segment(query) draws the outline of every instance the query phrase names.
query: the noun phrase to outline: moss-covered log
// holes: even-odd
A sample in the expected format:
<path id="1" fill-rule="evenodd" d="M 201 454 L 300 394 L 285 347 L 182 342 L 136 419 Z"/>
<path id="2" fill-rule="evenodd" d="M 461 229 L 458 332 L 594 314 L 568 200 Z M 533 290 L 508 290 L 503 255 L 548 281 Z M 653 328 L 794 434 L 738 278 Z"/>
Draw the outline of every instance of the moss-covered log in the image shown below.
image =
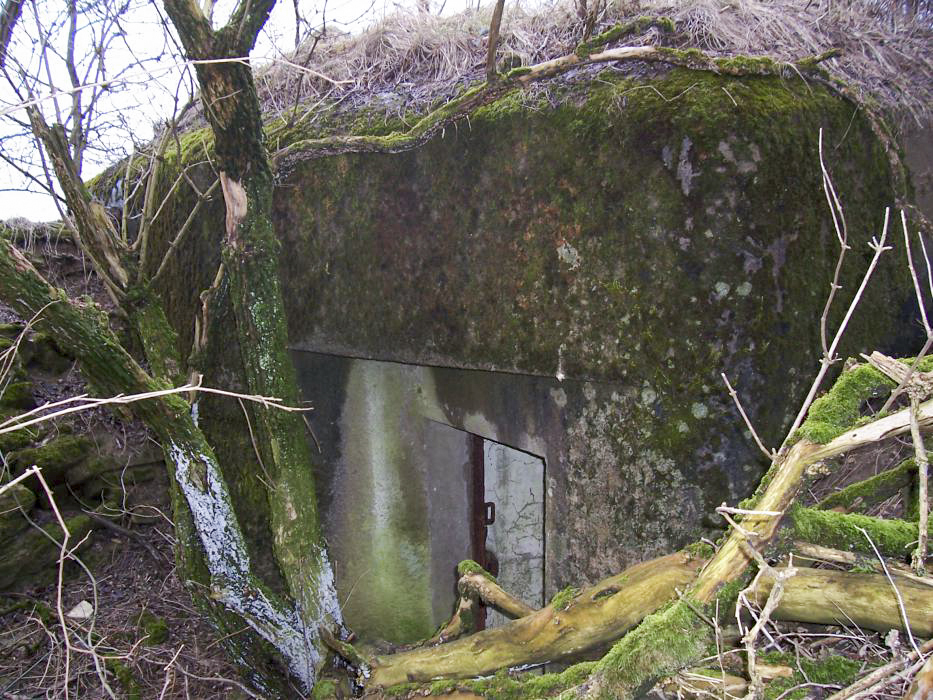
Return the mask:
<path id="1" fill-rule="evenodd" d="M 874 556 L 873 544 L 883 556 L 901 559 L 909 556 L 911 547 L 916 543 L 918 536 L 918 524 L 902 520 L 878 518 L 859 514 L 846 514 L 797 506 L 790 510 L 788 523 L 794 538 L 841 550 Z"/>
<path id="2" fill-rule="evenodd" d="M 682 552 L 639 564 L 580 593 L 568 601 L 553 602 L 540 610 L 499 628 L 484 631 L 441 646 L 373 658 L 369 685 L 385 687 L 405 682 L 450 678 L 467 678 L 488 674 L 504 667 L 569 657 L 611 643 L 675 595 L 675 589 L 689 584 L 702 560 Z"/>

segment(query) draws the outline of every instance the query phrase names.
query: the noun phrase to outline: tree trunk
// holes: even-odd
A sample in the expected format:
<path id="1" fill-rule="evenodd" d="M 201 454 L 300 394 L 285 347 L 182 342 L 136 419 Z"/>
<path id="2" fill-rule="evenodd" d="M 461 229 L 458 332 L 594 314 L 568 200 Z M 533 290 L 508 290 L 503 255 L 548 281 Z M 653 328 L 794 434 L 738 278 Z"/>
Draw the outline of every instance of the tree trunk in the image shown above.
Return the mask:
<path id="1" fill-rule="evenodd" d="M 278 244 L 270 219 L 274 183 L 264 142 L 260 106 L 250 66 L 241 60 L 223 61 L 248 56 L 258 34 L 274 4 L 274 0 L 240 1 L 226 26 L 215 31 L 193 0 L 166 0 L 165 6 L 190 60 L 199 61 L 196 66 L 204 109 L 215 138 L 215 149 L 226 210 L 223 260 L 235 312 L 238 338 L 250 393 L 280 398 L 290 405 L 297 405 L 299 400 L 293 368 L 287 352 L 287 332 L 278 272 Z M 257 446 L 271 481 L 268 491 L 275 556 L 292 597 L 296 600 L 316 665 L 323 661 L 323 646 L 317 628 L 341 621 L 332 571 L 325 549 L 318 517 L 311 458 L 302 417 L 294 413 L 266 410 L 258 411 Z"/>

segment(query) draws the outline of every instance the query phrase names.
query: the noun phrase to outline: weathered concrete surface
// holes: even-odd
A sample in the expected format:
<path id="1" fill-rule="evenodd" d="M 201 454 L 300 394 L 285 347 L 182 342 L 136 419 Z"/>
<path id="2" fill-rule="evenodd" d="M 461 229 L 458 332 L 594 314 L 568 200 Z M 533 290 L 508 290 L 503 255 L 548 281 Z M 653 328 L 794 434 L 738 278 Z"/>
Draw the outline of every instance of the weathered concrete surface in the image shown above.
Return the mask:
<path id="1" fill-rule="evenodd" d="M 868 262 L 867 239 L 877 234 L 892 193 L 886 157 L 856 107 L 814 85 L 763 78 L 736 79 L 683 70 L 658 71 L 639 68 L 628 77 L 609 69 L 598 75 L 585 72 L 504 97 L 413 151 L 394 154 L 355 154 L 308 159 L 282 174 L 275 205 L 291 344 L 297 350 L 434 367 L 406 370 L 437 397 L 437 422 L 546 457 L 546 591 L 602 576 L 693 539 L 707 524 L 711 506 L 747 495 L 763 468 L 718 377 L 727 371 L 766 443 L 777 443 L 816 368 L 820 315 L 838 251 L 821 187 L 816 143 L 823 127 L 827 162 L 847 212 L 852 248 L 839 301 L 845 303 Z M 410 534 L 429 521 L 428 462 L 394 400 L 415 401 L 401 382 L 379 386 L 337 364 L 332 372 L 303 378 L 304 394 L 323 412 L 354 414 L 380 435 L 346 434 L 315 424 L 323 451 L 361 450 L 370 437 L 370 456 L 393 450 L 410 469 L 381 482 L 374 471 L 352 478 L 321 466 L 318 477 L 332 488 L 331 508 L 353 490 L 388 488 L 383 521 Z M 216 250 L 223 214 L 215 202 L 166 275 L 166 298 L 183 354 L 191 347 L 191 317 L 217 270 Z M 909 331 L 910 293 L 902 259 L 889 254 L 852 324 L 846 353 L 895 347 Z M 240 408 L 219 409 L 205 401 L 202 419 L 213 441 L 228 446 L 223 461 L 257 558 L 263 549 L 263 497 Z M 191 363 L 202 368 L 209 385 L 236 386 L 238 356 L 221 324 L 227 302 L 220 288 L 211 347 Z M 419 619 L 439 615 L 435 592 L 444 586 L 434 543 L 408 557 L 409 569 L 386 558 L 396 584 L 418 569 L 432 580 L 419 592 Z M 365 569 L 371 549 L 355 550 L 349 542 L 336 558 L 339 576 Z M 361 114 L 358 130 L 383 133 L 404 126 L 396 114 Z M 191 209 L 179 201 L 163 236 L 151 241 L 156 261 Z M 373 494 L 357 499 L 361 511 L 378 507 Z M 423 631 L 422 621 L 409 628 L 400 620 L 401 635 Z M 406 600 L 387 588 L 382 602 Z M 367 585 L 362 581 L 349 596 L 352 602 Z M 326 381 L 338 388 L 326 399 Z"/>
<path id="2" fill-rule="evenodd" d="M 545 457 L 547 464 L 546 590 L 549 594 L 570 583 L 594 580 L 689 541 L 714 524 L 709 515 L 717 504 L 747 496 L 764 467 L 721 384 L 720 372 L 727 372 L 766 443 L 776 445 L 816 369 L 820 316 L 838 251 L 822 191 L 816 142 L 823 127 L 827 162 L 846 208 L 852 247 L 839 301 L 846 304 L 868 260 L 867 240 L 878 233 L 886 205 L 893 201 L 884 155 L 853 106 L 816 88 L 768 79 L 730 79 L 678 70 L 635 82 L 607 72 L 599 81 L 549 85 L 533 97 L 509 96 L 415 151 L 391 155 L 343 155 L 297 165 L 276 204 L 293 349 L 416 364 L 420 384 L 442 410 L 436 420 Z M 850 353 L 903 340 L 910 299 L 902 261 L 890 254 L 852 323 Z M 387 424 L 383 440 L 406 441 L 406 428 Z M 322 406 L 316 380 L 304 379 L 306 397 Z M 409 489 L 428 494 L 415 478 L 395 477 Z M 338 474 L 331 483 L 335 494 L 349 486 Z"/>

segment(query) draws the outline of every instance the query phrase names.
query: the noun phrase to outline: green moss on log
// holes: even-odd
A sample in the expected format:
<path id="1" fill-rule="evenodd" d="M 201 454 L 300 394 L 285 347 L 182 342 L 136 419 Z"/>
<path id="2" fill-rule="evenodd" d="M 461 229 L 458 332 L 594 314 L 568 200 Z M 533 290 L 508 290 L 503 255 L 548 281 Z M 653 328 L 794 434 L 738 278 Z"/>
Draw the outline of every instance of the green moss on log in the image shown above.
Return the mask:
<path id="1" fill-rule="evenodd" d="M 862 410 L 866 401 L 887 395 L 896 384 L 870 365 L 862 364 L 844 372 L 837 380 L 828 393 L 814 401 L 808 413 L 808 417 L 798 432 L 798 436 L 816 443 L 825 444 L 855 426 L 862 418 Z"/>
<path id="2" fill-rule="evenodd" d="M 457 567 L 458 576 L 463 576 L 467 574 L 478 574 L 483 576 L 493 582 L 497 583 L 496 578 L 471 558 L 460 562 Z"/>
<path id="3" fill-rule="evenodd" d="M 767 700 L 774 700 L 779 697 L 800 700 L 812 696 L 811 687 L 802 687 L 791 692 L 791 689 L 803 684 L 810 683 L 847 687 L 865 670 L 865 663 L 838 655 L 832 655 L 822 659 L 812 659 L 791 654 L 774 652 L 763 652 L 758 657 L 761 662 L 786 666 L 792 668 L 794 673 L 792 677 L 774 679 L 766 685 L 763 697 Z"/>
<path id="4" fill-rule="evenodd" d="M 858 514 L 845 514 L 829 511 L 794 506 L 790 512 L 790 521 L 794 538 L 836 549 L 870 555 L 874 554 L 871 544 L 859 528 L 864 529 L 883 556 L 902 558 L 909 556 L 912 547 L 916 542 L 918 535 L 918 524 L 902 520 L 877 518 Z"/>
<path id="5" fill-rule="evenodd" d="M 567 609 L 572 603 L 575 596 L 579 593 L 579 589 L 572 586 L 568 586 L 554 595 L 549 604 L 557 611 L 561 611 Z"/>
<path id="6" fill-rule="evenodd" d="M 915 460 L 911 458 L 904 461 L 897 466 L 857 483 L 848 486 L 822 500 L 817 507 L 821 509 L 831 509 L 841 507 L 847 510 L 856 510 L 863 511 L 881 502 L 894 495 L 912 483 L 913 477 L 917 472 L 917 466 Z"/>
<path id="7" fill-rule="evenodd" d="M 702 657 L 714 637 L 711 628 L 682 600 L 648 617 L 636 628 L 620 640 L 598 663 L 588 681 L 589 689 L 587 697 L 609 700 L 622 700 L 639 696 L 640 691 L 646 691 L 659 678 L 676 672 Z"/>
<path id="8" fill-rule="evenodd" d="M 562 691 L 582 684 L 596 666 L 596 662 L 582 662 L 573 665 L 558 673 L 548 673 L 540 675 L 511 675 L 506 671 L 499 672 L 492 677 L 478 680 L 460 681 L 438 681 L 428 684 L 407 683 L 393 686 L 382 691 L 385 696 L 406 698 L 444 696 L 458 691 L 474 693 L 479 696 L 499 700 L 539 700 L 545 698 L 558 697 Z"/>
<path id="9" fill-rule="evenodd" d="M 580 58 L 587 58 L 598 49 L 625 37 L 646 32 L 650 28 L 654 27 L 664 32 L 671 33 L 675 31 L 675 23 L 668 17 L 651 17 L 643 16 L 627 22 L 618 24 L 603 32 L 587 41 L 581 42 L 574 51 Z"/>

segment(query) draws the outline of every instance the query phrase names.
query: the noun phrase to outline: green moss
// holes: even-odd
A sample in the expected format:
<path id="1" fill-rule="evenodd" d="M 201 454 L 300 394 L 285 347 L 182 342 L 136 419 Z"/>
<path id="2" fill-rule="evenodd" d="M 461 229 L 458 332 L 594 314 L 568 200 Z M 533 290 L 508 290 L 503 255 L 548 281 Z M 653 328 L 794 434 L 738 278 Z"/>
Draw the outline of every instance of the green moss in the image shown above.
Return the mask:
<path id="1" fill-rule="evenodd" d="M 734 620 L 734 616 L 735 604 L 741 591 L 745 588 L 748 582 L 750 575 L 746 574 L 726 584 L 720 588 L 716 595 L 721 621 Z"/>
<path id="2" fill-rule="evenodd" d="M 575 53 L 582 58 L 587 58 L 598 49 L 610 43 L 631 35 L 646 32 L 649 28 L 654 27 L 664 32 L 671 33 L 675 32 L 675 24 L 672 19 L 665 17 L 647 17 L 643 16 L 627 22 L 618 24 L 587 41 L 583 42 L 576 48 Z"/>
<path id="3" fill-rule="evenodd" d="M 778 64 L 771 58 L 760 56 L 734 56 L 736 57 L 720 58 L 714 59 L 714 63 L 722 72 L 738 73 L 761 74 L 774 74 L 778 73 Z"/>
<path id="4" fill-rule="evenodd" d="M 6 433 L 0 434 L 0 454 L 6 455 L 14 451 L 27 447 L 40 439 L 44 433 L 45 428 L 40 424 Z M 17 410 L 6 410 L 0 409 L 0 423 L 1 423 L 21 413 Z"/>
<path id="5" fill-rule="evenodd" d="M 916 460 L 908 459 L 892 469 L 887 470 L 872 477 L 846 487 L 826 498 L 817 505 L 818 509 L 830 509 L 842 506 L 848 510 L 864 510 L 887 499 L 911 484 L 913 475 L 917 472 Z"/>
<path id="6" fill-rule="evenodd" d="M 870 555 L 874 554 L 871 544 L 859 528 L 867 531 L 873 543 L 884 556 L 902 558 L 909 555 L 911 545 L 917 541 L 917 524 L 901 520 L 877 518 L 858 514 L 843 514 L 835 512 L 794 506 L 789 513 L 795 538 L 833 548 Z"/>
<path id="7" fill-rule="evenodd" d="M 183 383 L 185 378 L 177 360 L 178 336 L 166 318 L 163 305 L 151 299 L 140 299 L 131 316 L 134 325 L 137 329 L 144 348 L 145 355 L 149 362 L 153 373 L 158 378 L 174 383 Z"/>
<path id="8" fill-rule="evenodd" d="M 578 595 L 580 589 L 570 586 L 568 586 L 555 594 L 549 603 L 555 611 L 561 611 L 569 608 L 572 603 L 574 598 Z"/>
<path id="9" fill-rule="evenodd" d="M 21 511 L 27 513 L 31 510 L 36 500 L 35 494 L 22 482 L 9 488 L 4 492 L 0 494 L 0 544 L 7 542 L 28 526 L 28 521 L 22 516 Z"/>
<path id="10" fill-rule="evenodd" d="M 774 652 L 766 652 L 759 655 L 759 659 L 765 663 L 781 665 L 789 667 L 794 671 L 793 677 L 776 679 L 766 684 L 764 696 L 767 700 L 773 700 L 779 696 L 797 699 L 811 697 L 811 689 L 806 687 L 784 695 L 788 691 L 796 686 L 806 683 L 833 685 L 845 687 L 851 684 L 865 668 L 865 663 L 834 654 L 817 660 L 791 654 Z"/>
<path id="11" fill-rule="evenodd" d="M 711 544 L 706 542 L 698 541 L 690 544 L 683 548 L 683 551 L 687 552 L 692 556 L 701 559 L 709 559 L 714 555 L 715 551 Z"/>
<path id="12" fill-rule="evenodd" d="M 27 381 L 21 382 L 13 382 L 6 385 L 0 392 L 0 408 L 10 408 L 26 410 L 33 408 L 35 404 L 32 392 L 32 383 Z"/>
<path id="13" fill-rule="evenodd" d="M 62 532 L 57 522 L 45 525 L 40 529 L 30 527 L 18 534 L 14 540 L 7 542 L 4 546 L 4 555 L 0 562 L 0 589 L 20 589 L 35 585 L 41 585 L 55 580 L 60 549 L 57 543 L 61 541 Z M 92 522 L 87 515 L 83 514 L 66 518 L 65 522 L 71 535 L 72 546 L 82 541 L 87 533 L 92 530 Z M 90 537 L 82 545 L 81 550 L 90 545 Z"/>
<path id="14" fill-rule="evenodd" d="M 113 658 L 107 658 L 105 661 L 105 666 L 117 679 L 126 695 L 127 700 L 141 700 L 142 695 L 140 686 L 133 671 L 129 666 L 119 659 Z"/>
<path id="15" fill-rule="evenodd" d="M 877 370 L 869 365 L 861 364 L 843 373 L 827 394 L 814 401 L 809 410 L 807 418 L 799 430 L 796 437 L 801 437 L 816 443 L 825 444 L 855 426 L 860 419 L 864 404 L 868 399 L 884 397 L 894 387 L 894 383 Z"/>
<path id="16" fill-rule="evenodd" d="M 492 581 L 497 583 L 496 578 L 473 560 L 468 559 L 460 562 L 457 567 L 457 573 L 459 577 L 461 577 L 467 574 L 479 574 Z"/>
<path id="17" fill-rule="evenodd" d="M 40 467 L 46 480 L 53 485 L 63 482 L 68 469 L 85 459 L 91 451 L 93 444 L 89 439 L 83 436 L 64 435 L 51 440 L 43 446 L 20 449 L 7 456 L 15 474 L 21 473 L 31 466 L 35 465 Z"/>
<path id="18" fill-rule="evenodd" d="M 311 696 L 311 700 L 331 700 L 337 697 L 337 685 L 333 680 L 327 679 L 321 679 L 314 686 Z"/>
<path id="19" fill-rule="evenodd" d="M 527 66 L 520 66 L 511 69 L 504 74 L 504 79 L 508 80 L 512 79 L 531 73 L 531 68 Z"/>
<path id="20" fill-rule="evenodd" d="M 702 656 L 712 638 L 712 631 L 684 601 L 678 601 L 644 619 L 641 624 L 615 644 L 608 654 L 598 663 L 591 679 L 591 689 L 595 690 L 593 697 L 618 699 L 636 697 L 640 689 L 645 688 L 661 677 L 674 673 Z"/>
<path id="21" fill-rule="evenodd" d="M 164 643 L 168 638 L 169 634 L 168 625 L 164 618 L 159 617 L 147 610 L 143 610 L 138 617 L 136 623 L 138 634 L 145 637 L 143 644 L 146 646 L 158 645 Z"/>
<path id="22" fill-rule="evenodd" d="M 536 700 L 560 696 L 561 691 L 578 686 L 583 683 L 596 666 L 596 662 L 582 662 L 571 666 L 559 673 L 533 674 L 512 674 L 502 671 L 487 679 L 459 681 L 444 680 L 422 685 L 411 683 L 394 686 L 385 690 L 385 694 L 390 697 L 420 697 L 426 694 L 432 696 L 443 696 L 459 690 L 498 700 Z"/>

